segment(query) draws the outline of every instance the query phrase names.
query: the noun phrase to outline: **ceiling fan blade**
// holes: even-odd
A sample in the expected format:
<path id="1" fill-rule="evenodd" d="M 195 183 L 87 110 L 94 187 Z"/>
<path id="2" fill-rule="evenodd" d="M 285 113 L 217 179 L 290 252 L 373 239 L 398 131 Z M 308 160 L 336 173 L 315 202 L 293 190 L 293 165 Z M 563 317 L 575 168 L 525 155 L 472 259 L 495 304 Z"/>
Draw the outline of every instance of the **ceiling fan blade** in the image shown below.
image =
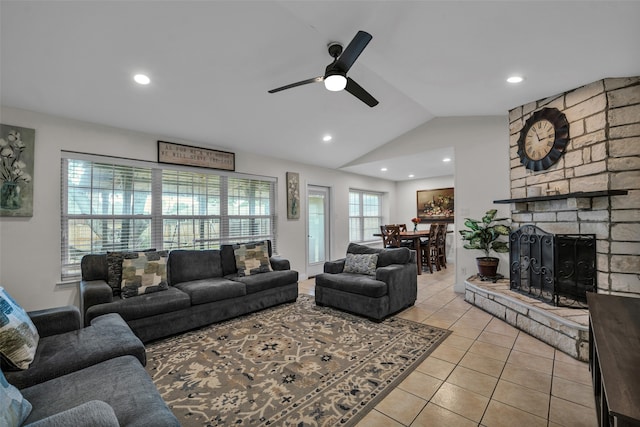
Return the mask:
<path id="1" fill-rule="evenodd" d="M 348 77 L 346 86 L 345 90 L 353 95 L 359 99 L 370 107 L 376 106 L 379 102 L 371 95 L 364 89 L 352 79 Z"/>
<path id="2" fill-rule="evenodd" d="M 335 65 L 339 69 L 345 72 L 347 72 L 371 40 L 372 36 L 368 33 L 364 31 L 358 31 L 358 32 L 339 57 Z"/>
<path id="3" fill-rule="evenodd" d="M 275 93 L 284 90 L 312 83 L 320 82 L 324 80 L 324 76 L 319 76 L 317 77 L 301 81 L 287 85 L 274 89 L 268 91 L 268 93 Z"/>

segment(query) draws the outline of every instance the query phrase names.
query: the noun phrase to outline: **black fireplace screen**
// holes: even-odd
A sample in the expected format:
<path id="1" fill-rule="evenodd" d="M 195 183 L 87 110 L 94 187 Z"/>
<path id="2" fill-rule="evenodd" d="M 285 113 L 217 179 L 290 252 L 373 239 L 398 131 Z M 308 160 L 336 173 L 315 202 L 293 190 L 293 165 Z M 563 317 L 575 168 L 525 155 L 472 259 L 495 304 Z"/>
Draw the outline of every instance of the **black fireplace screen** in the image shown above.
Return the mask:
<path id="1" fill-rule="evenodd" d="M 595 235 L 588 235 L 550 234 L 533 225 L 525 225 L 510 234 L 510 289 L 558 306 L 579 307 L 586 307 L 586 292 L 596 291 L 596 263 Z"/>

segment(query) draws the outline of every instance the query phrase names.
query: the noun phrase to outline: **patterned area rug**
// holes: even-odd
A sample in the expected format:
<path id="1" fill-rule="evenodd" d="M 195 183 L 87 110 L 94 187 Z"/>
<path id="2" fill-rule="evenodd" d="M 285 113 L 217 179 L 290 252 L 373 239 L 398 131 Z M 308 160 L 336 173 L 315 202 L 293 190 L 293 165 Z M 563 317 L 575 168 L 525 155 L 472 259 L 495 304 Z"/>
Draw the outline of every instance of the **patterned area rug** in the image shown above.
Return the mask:
<path id="1" fill-rule="evenodd" d="M 248 425 L 255 426 L 353 426 L 441 343 L 450 331 L 393 317 L 378 323 L 325 307 L 316 307 L 312 296 L 300 295 L 296 303 L 283 305 L 214 325 L 147 345 L 147 369 L 162 396 L 184 427 Z"/>

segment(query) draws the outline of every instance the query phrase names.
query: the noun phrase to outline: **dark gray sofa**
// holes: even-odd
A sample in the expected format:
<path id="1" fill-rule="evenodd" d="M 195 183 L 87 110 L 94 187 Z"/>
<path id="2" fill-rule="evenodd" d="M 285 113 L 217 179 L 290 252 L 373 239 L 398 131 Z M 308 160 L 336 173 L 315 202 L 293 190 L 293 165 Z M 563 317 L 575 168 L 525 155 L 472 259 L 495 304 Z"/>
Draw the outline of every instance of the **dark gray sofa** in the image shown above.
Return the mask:
<path id="1" fill-rule="evenodd" d="M 57 308 L 28 312 L 40 336 L 34 360 L 26 370 L 10 370 L 3 366 L 3 373 L 7 381 L 19 389 L 23 397 L 32 405 L 32 409 L 24 425 L 31 427 L 92 426 L 179 426 L 179 422 L 168 408 L 144 368 L 146 357 L 144 346 L 118 314 L 110 314 L 95 318 L 88 327 L 82 328 L 79 309 L 70 306 Z"/>
<path id="2" fill-rule="evenodd" d="M 107 283 L 108 271 L 106 255 L 88 255 L 82 258 L 81 301 L 81 306 L 86 324 L 96 317 L 109 313 L 118 313 L 141 340 L 147 342 L 276 305 L 297 300 L 298 291 L 298 272 L 291 270 L 289 261 L 273 255 L 271 245 L 268 241 L 270 264 L 273 271 L 239 277 L 236 267 L 233 245 L 223 245 L 220 250 L 174 250 L 169 253 L 167 267 L 168 290 L 123 299 L 115 295 Z"/>
<path id="3" fill-rule="evenodd" d="M 390 315 L 414 304 L 417 297 L 417 272 L 415 252 L 406 248 L 384 249 L 378 249 L 352 243 L 348 245 L 347 253 L 358 254 L 378 254 L 375 276 L 344 272 L 345 258 L 324 263 L 324 273 L 316 276 L 315 281 L 315 299 L 317 305 L 333 307 L 379 321 Z"/>

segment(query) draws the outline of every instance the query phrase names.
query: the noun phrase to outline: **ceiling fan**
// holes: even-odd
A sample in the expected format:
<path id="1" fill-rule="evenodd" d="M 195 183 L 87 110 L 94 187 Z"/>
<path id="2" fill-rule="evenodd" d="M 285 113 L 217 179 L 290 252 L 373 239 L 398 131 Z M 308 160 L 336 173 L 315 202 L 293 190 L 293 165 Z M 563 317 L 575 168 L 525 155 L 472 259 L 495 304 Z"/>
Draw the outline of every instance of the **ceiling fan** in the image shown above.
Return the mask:
<path id="1" fill-rule="evenodd" d="M 346 76 L 347 73 L 372 38 L 370 34 L 364 31 L 358 31 L 358 32 L 343 52 L 342 44 L 336 43 L 330 43 L 328 46 L 328 52 L 334 59 L 332 63 L 327 66 L 324 75 L 290 84 L 274 89 L 267 91 L 273 93 L 303 85 L 319 82 L 324 82 L 326 88 L 331 91 L 340 91 L 344 89 L 356 97 L 369 106 L 374 108 L 379 102 L 357 83 L 352 79 Z"/>

